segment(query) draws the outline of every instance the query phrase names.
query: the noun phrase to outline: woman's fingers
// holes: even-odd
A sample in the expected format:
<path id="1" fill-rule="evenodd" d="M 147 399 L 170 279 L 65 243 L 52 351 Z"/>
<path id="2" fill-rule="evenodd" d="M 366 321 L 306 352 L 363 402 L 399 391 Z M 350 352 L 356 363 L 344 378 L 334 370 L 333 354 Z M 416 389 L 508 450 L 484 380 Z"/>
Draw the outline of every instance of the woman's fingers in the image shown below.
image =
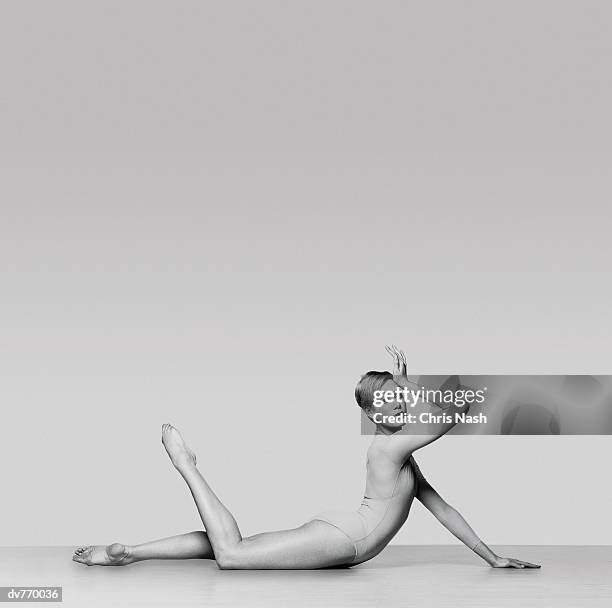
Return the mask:
<path id="1" fill-rule="evenodd" d="M 386 350 L 391 356 L 394 360 L 394 366 L 395 364 L 395 354 L 389 345 L 386 345 L 385 348 Z"/>
<path id="2" fill-rule="evenodd" d="M 404 352 L 395 345 L 392 345 L 395 357 L 396 357 L 399 374 L 403 376 L 407 375 L 407 365 L 406 358 Z"/>
<path id="3" fill-rule="evenodd" d="M 407 376 L 407 363 L 405 353 L 396 346 L 397 345 L 391 344 L 393 345 L 386 345 L 385 348 L 387 352 L 391 355 L 394 361 L 394 368 L 393 375 L 402 376 Z"/>
<path id="4" fill-rule="evenodd" d="M 528 562 L 516 559 L 510 559 L 509 566 L 510 567 L 519 569 L 530 568 L 540 568 L 540 565 L 535 564 Z"/>
<path id="5" fill-rule="evenodd" d="M 524 569 L 529 568 L 540 568 L 540 565 L 513 558 L 498 558 L 496 565 L 493 567 L 502 568 Z"/>
<path id="6" fill-rule="evenodd" d="M 394 361 L 394 367 L 393 374 L 397 376 L 400 372 L 400 364 L 399 357 L 392 347 L 388 345 L 385 347 L 387 351 L 392 357 Z"/>
<path id="7" fill-rule="evenodd" d="M 403 375 L 407 375 L 407 363 L 405 354 L 403 350 L 400 350 L 400 356 L 402 363 L 402 367 Z"/>
<path id="8" fill-rule="evenodd" d="M 527 568 L 540 568 L 541 566 L 537 564 L 532 563 L 520 560 L 515 560 L 519 563 L 524 567 Z"/>

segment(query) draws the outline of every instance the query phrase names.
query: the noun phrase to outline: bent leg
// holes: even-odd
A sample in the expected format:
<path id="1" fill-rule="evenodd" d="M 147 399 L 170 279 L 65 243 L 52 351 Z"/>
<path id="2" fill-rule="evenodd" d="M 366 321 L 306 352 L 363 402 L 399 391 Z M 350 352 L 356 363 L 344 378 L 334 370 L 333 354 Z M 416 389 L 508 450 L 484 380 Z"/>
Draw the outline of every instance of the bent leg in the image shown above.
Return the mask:
<path id="1" fill-rule="evenodd" d="M 197 469 L 195 455 L 186 445 L 179 431 L 171 425 L 165 423 L 162 428 L 162 442 L 173 464 L 187 484 L 191 492 L 215 554 L 225 546 L 235 544 L 242 539 L 241 535 L 234 517 L 220 501 Z"/>
<path id="2" fill-rule="evenodd" d="M 153 559 L 214 559 L 214 554 L 206 533 L 202 531 L 196 531 L 188 533 L 161 539 L 133 546 L 127 549 L 132 557 L 132 561 L 139 561 Z"/>
<path id="3" fill-rule="evenodd" d="M 174 465 L 189 487 L 203 522 L 218 565 L 223 569 L 313 569 L 348 564 L 354 556 L 354 545 L 341 531 L 326 522 L 315 520 L 295 529 L 264 533 L 243 539 L 235 519 L 214 493 L 197 468 L 194 455 L 185 444 L 179 432 L 170 425 L 163 425 L 162 441 Z"/>

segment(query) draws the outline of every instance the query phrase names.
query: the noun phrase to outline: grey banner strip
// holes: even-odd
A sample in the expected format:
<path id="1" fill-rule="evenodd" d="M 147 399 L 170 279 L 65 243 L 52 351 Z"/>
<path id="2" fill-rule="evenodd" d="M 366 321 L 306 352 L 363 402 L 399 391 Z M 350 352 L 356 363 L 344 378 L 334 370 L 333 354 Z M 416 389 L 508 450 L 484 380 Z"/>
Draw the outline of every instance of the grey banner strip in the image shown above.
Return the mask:
<path id="1" fill-rule="evenodd" d="M 394 420 L 401 434 L 434 434 L 446 425 L 455 424 L 448 432 L 454 435 L 612 435 L 612 375 L 421 375 L 387 380 L 382 378 L 370 385 L 379 391 L 372 391 L 373 397 L 372 406 L 362 413 L 361 434 L 373 434 L 384 415 L 401 415 Z M 395 389 L 394 396 L 387 391 Z"/>
<path id="2" fill-rule="evenodd" d="M 0 602 L 62 602 L 62 587 L 26 587 L 15 586 L 11 587 L 0 587 Z"/>

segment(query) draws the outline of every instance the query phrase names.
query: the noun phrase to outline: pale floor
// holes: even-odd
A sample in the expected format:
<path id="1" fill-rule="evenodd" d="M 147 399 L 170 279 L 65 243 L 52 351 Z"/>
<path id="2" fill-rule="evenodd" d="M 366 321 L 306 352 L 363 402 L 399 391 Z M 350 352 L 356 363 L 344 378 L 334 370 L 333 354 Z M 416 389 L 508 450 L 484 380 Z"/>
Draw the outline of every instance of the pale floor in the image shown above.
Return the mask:
<path id="1" fill-rule="evenodd" d="M 545 606 L 591 608 L 612 606 L 612 547 L 538 546 L 516 547 L 494 547 L 499 553 L 542 564 L 542 570 L 493 570 L 462 546 L 391 546 L 375 559 L 351 569 L 311 571 L 221 571 L 209 560 L 143 562 L 123 567 L 86 567 L 71 561 L 72 547 L 24 548 L 0 548 L 0 586 L 63 586 L 64 605 L 81 607 L 166 606 L 230 607 L 263 606 L 270 608 L 325 606 L 401 607 L 422 606 L 461 608 L 518 606 L 524 608 Z"/>

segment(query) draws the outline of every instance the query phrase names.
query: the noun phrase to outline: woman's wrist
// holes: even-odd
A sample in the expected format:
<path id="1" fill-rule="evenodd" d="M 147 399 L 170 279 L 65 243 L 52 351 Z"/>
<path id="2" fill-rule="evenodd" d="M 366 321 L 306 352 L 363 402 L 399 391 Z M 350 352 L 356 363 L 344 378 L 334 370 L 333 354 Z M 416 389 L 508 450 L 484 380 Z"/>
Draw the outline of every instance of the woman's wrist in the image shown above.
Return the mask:
<path id="1" fill-rule="evenodd" d="M 480 541 L 473 547 L 473 551 L 483 559 L 491 566 L 496 566 L 500 558 L 484 543 L 484 542 Z"/>

